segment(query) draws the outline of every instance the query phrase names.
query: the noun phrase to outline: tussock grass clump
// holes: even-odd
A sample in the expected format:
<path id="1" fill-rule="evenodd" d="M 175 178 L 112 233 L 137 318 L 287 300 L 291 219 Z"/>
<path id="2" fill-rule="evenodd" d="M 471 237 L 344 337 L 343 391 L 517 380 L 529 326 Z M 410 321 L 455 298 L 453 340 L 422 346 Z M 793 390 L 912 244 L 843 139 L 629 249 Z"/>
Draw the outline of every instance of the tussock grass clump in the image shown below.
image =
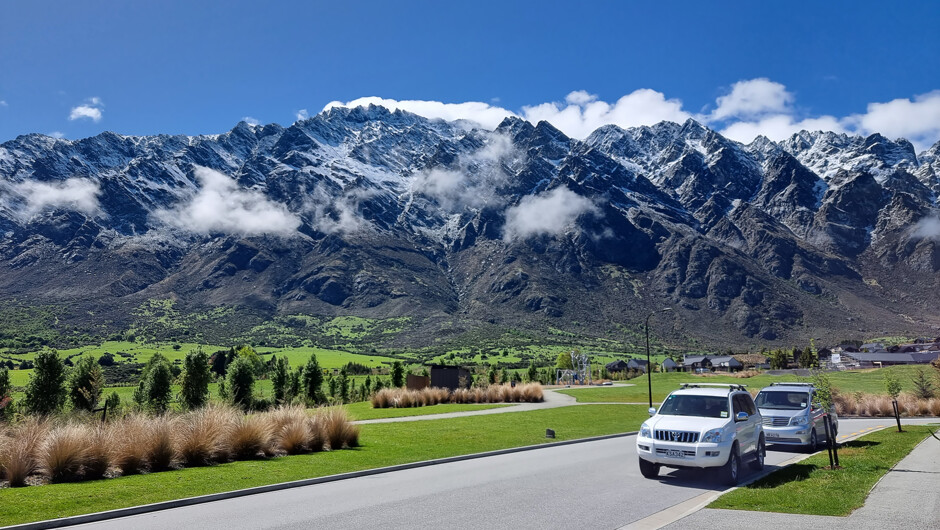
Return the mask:
<path id="1" fill-rule="evenodd" d="M 307 432 L 306 446 L 309 451 L 316 452 L 323 451 L 327 440 L 326 426 L 319 413 L 308 417 L 306 422 Z"/>
<path id="2" fill-rule="evenodd" d="M 188 466 L 197 466 L 208 465 L 227 460 L 231 452 L 231 434 L 238 421 L 240 412 L 229 406 L 211 404 L 203 408 L 192 412 L 183 417 L 182 424 L 179 434 L 179 453 L 184 464 Z"/>
<path id="3" fill-rule="evenodd" d="M 317 420 L 322 426 L 330 450 L 338 450 L 344 447 L 353 447 L 358 445 L 359 427 L 350 423 L 346 409 L 341 407 L 329 407 L 331 408 L 320 409 L 317 414 Z"/>
<path id="4" fill-rule="evenodd" d="M 138 473 L 147 470 L 148 445 L 146 441 L 149 434 L 148 419 L 138 414 L 131 414 L 111 424 L 111 434 L 113 441 L 113 464 L 125 475 Z"/>
<path id="5" fill-rule="evenodd" d="M 291 455 L 310 451 L 312 434 L 307 410 L 297 404 L 291 406 L 283 406 L 265 414 L 271 424 L 272 434 L 272 449 Z M 322 448 L 322 437 L 319 446 Z"/>
<path id="6" fill-rule="evenodd" d="M 87 457 L 83 473 L 83 478 L 88 479 L 97 479 L 104 478 L 111 468 L 114 461 L 114 452 L 115 444 L 113 430 L 110 426 L 102 424 L 97 424 L 87 427 L 89 431 L 88 436 L 89 443 Z"/>
<path id="7" fill-rule="evenodd" d="M 260 415 L 238 417 L 230 430 L 230 439 L 229 444 L 233 457 L 237 459 L 248 459 L 272 454 L 273 450 L 272 442 L 273 438 L 272 421 Z"/>
<path id="8" fill-rule="evenodd" d="M 853 396 L 839 395 L 835 396 L 834 400 L 838 414 L 847 416 L 890 417 L 894 416 L 892 400 L 889 396 L 884 395 L 857 393 Z M 908 393 L 901 393 L 898 398 L 899 413 L 904 416 L 935 416 L 940 415 L 940 399 L 935 398 L 927 399 L 920 398 Z"/>
<path id="9" fill-rule="evenodd" d="M 161 471 L 173 468 L 180 462 L 180 450 L 176 433 L 180 423 L 178 419 L 165 414 L 145 421 L 145 429 L 142 440 L 145 451 L 145 460 L 150 471 Z"/>
<path id="10" fill-rule="evenodd" d="M 61 482 L 75 480 L 84 467 L 88 460 L 91 441 L 90 432 L 88 428 L 82 425 L 70 423 L 63 426 L 53 428 L 46 436 L 39 451 L 39 459 L 42 472 L 48 476 L 52 482 Z"/>
<path id="11" fill-rule="evenodd" d="M 539 402 L 544 399 L 543 391 L 540 383 L 527 383 L 514 386 L 509 384 L 493 385 L 484 388 L 458 389 L 452 393 L 446 389 L 431 387 L 416 391 L 401 389 L 384 389 L 375 394 L 372 399 L 373 408 L 402 408 L 434 405 L 442 403 L 470 403 Z"/>
<path id="12" fill-rule="evenodd" d="M 28 477 L 39 470 L 40 462 L 38 457 L 43 442 L 49 429 L 49 423 L 43 419 L 30 418 L 11 430 L 10 434 L 0 446 L 0 468 L 11 487 L 18 487 L 25 486 Z"/>

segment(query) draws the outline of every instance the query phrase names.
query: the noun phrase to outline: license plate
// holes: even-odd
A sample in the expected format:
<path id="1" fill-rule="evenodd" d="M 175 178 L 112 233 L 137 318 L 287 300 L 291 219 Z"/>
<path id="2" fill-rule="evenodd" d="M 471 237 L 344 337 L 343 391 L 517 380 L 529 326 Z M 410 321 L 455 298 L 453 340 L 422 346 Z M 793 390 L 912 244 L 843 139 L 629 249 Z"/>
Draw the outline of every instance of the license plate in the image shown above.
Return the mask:
<path id="1" fill-rule="evenodd" d="M 779 434 L 775 433 L 766 433 L 766 437 L 769 438 L 778 438 L 779 436 Z"/>
<path id="2" fill-rule="evenodd" d="M 667 450 L 666 452 L 666 456 L 670 457 L 679 458 L 684 458 L 684 456 L 681 450 Z"/>

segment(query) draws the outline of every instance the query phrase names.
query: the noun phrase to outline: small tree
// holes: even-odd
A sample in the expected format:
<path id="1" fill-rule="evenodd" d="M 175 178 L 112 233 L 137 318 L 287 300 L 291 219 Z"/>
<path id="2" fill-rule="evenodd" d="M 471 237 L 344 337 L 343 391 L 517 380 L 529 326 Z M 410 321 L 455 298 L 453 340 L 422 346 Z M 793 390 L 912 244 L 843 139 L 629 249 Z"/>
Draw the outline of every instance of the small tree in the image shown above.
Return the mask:
<path id="1" fill-rule="evenodd" d="M 305 399 L 310 403 L 323 403 L 322 389 L 323 375 L 316 356 L 313 353 L 304 368 L 302 380 L 302 389 Z"/>
<path id="2" fill-rule="evenodd" d="M 824 410 L 829 411 L 834 404 L 835 392 L 832 387 L 829 377 L 826 373 L 819 371 L 813 372 L 813 383 L 816 388 L 816 399 L 818 399 Z"/>
<path id="3" fill-rule="evenodd" d="M 8 369 L 5 367 L 0 367 L 0 419 L 4 418 L 9 407 L 12 402 L 12 387 L 10 380 Z"/>
<path id="4" fill-rule="evenodd" d="M 147 378 L 145 380 L 146 402 L 149 407 L 156 412 L 163 412 L 167 410 L 171 401 L 173 377 L 172 371 L 168 362 L 165 359 L 161 362 L 155 363 L 148 372 Z"/>
<path id="5" fill-rule="evenodd" d="M 116 391 L 112 391 L 105 400 L 105 406 L 109 414 L 118 414 L 121 409 L 121 401 L 120 397 Z"/>
<path id="6" fill-rule="evenodd" d="M 65 385 L 66 377 L 65 366 L 55 350 L 46 350 L 38 354 L 34 362 L 34 371 L 28 383 L 26 390 L 25 405 L 27 410 L 34 414 L 46 415 L 54 413 L 60 410 L 66 399 L 66 390 Z"/>
<path id="7" fill-rule="evenodd" d="M 784 350 L 778 349 L 772 352 L 770 358 L 770 365 L 772 369 L 786 369 L 788 365 L 789 360 L 788 355 Z"/>
<path id="8" fill-rule="evenodd" d="M 911 379 L 914 386 L 914 395 L 919 398 L 924 399 L 932 399 L 935 395 L 935 388 L 925 368 L 919 368 Z"/>
<path id="9" fill-rule="evenodd" d="M 227 379 L 231 402 L 246 411 L 250 409 L 253 401 L 253 393 L 255 381 L 255 366 L 251 359 L 240 355 L 228 368 Z"/>
<path id="10" fill-rule="evenodd" d="M 538 378 L 538 371 L 534 363 L 530 362 L 527 372 L 527 381 L 531 383 L 532 382 L 536 382 Z"/>
<path id="11" fill-rule="evenodd" d="M 394 361 L 391 372 L 392 383 L 392 387 L 397 388 L 404 386 L 404 369 L 400 361 Z"/>
<path id="12" fill-rule="evenodd" d="M 495 366 L 491 366 L 487 374 L 487 380 L 489 384 L 495 384 L 497 380 L 498 375 L 497 370 Z"/>
<path id="13" fill-rule="evenodd" d="M 74 408 L 79 410 L 92 411 L 97 407 L 105 382 L 101 366 L 92 357 L 82 356 L 75 365 L 68 379 L 68 394 L 69 400 Z"/>
<path id="14" fill-rule="evenodd" d="M 885 386 L 887 392 L 892 399 L 896 399 L 900 393 L 902 389 L 901 383 L 898 380 L 890 370 L 885 370 L 884 374 L 884 378 Z"/>
<path id="15" fill-rule="evenodd" d="M 509 382 L 509 374 L 507 369 L 503 369 L 501 370 L 500 371 L 500 379 L 499 379 L 501 384 L 504 384 Z"/>
<path id="16" fill-rule="evenodd" d="M 184 369 L 181 380 L 181 388 L 180 395 L 183 405 L 189 409 L 197 409 L 203 406 L 208 402 L 209 394 L 209 383 L 212 378 L 208 356 L 200 347 L 187 354 L 184 360 Z"/>
<path id="17" fill-rule="evenodd" d="M 291 398 L 291 374 L 289 362 L 285 355 L 275 360 L 271 378 L 272 382 L 274 399 L 277 404 L 282 404 L 288 402 Z"/>
<path id="18" fill-rule="evenodd" d="M 337 383 L 339 392 L 339 396 L 342 402 L 345 403 L 349 401 L 350 382 L 344 367 L 340 372 Z"/>
<path id="19" fill-rule="evenodd" d="M 556 361 L 556 369 L 570 370 L 574 369 L 570 353 L 562 352 L 557 356 Z"/>

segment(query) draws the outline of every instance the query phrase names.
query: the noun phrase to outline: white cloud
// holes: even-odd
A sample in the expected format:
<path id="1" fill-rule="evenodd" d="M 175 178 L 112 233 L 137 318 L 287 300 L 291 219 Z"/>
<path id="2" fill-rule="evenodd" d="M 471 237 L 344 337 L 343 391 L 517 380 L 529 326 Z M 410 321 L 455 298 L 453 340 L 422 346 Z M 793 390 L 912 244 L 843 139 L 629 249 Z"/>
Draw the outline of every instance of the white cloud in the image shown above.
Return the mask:
<path id="1" fill-rule="evenodd" d="M 26 220 L 43 211 L 57 209 L 65 209 L 72 210 L 89 215 L 95 215 L 101 212 L 98 199 L 100 192 L 99 185 L 93 181 L 81 178 L 71 178 L 64 181 L 54 182 L 26 181 L 11 185 L 8 189 L 22 206 L 21 210 L 16 213 Z"/>
<path id="2" fill-rule="evenodd" d="M 53 131 L 48 134 L 48 136 L 58 139 L 62 139 L 65 138 L 65 134 L 59 131 Z"/>
<path id="3" fill-rule="evenodd" d="M 509 208 L 506 212 L 506 221 L 503 238 L 506 242 L 540 235 L 554 235 L 562 233 L 567 228 L 580 216 L 587 213 L 599 215 L 600 211 L 592 201 L 562 186 L 536 195 L 530 195 L 522 198 L 518 205 Z"/>
<path id="4" fill-rule="evenodd" d="M 913 229 L 912 238 L 917 239 L 926 239 L 940 242 L 940 218 L 936 217 L 925 217 L 916 223 Z"/>
<path id="5" fill-rule="evenodd" d="M 667 99 L 664 94 L 650 89 L 640 89 L 622 97 L 613 104 L 598 100 L 596 96 L 580 91 L 570 93 L 566 99 L 567 104 L 563 106 L 556 103 L 544 103 L 539 105 L 523 107 L 523 116 L 532 123 L 544 120 L 549 122 L 566 134 L 575 138 L 584 138 L 603 125 L 614 124 L 624 128 L 653 124 L 663 121 L 683 122 L 692 115 L 682 110 L 682 101 L 675 99 Z"/>
<path id="6" fill-rule="evenodd" d="M 479 208 L 489 204 L 499 204 L 502 200 L 496 190 L 509 179 L 503 166 L 512 167 L 521 163 L 524 159 L 524 154 L 515 149 L 510 139 L 503 135 L 494 133 L 486 136 L 486 144 L 475 152 L 461 156 L 451 168 L 436 168 L 416 173 L 411 181 L 411 192 L 434 198 L 444 211 L 453 212 L 469 208 Z"/>
<path id="7" fill-rule="evenodd" d="M 244 116 L 241 121 L 243 121 L 250 125 L 254 126 L 258 126 L 262 123 L 257 119 L 250 116 Z"/>
<path id="8" fill-rule="evenodd" d="M 333 197 L 321 187 L 317 187 L 307 200 L 303 209 L 305 213 L 311 216 L 311 224 L 315 229 L 328 234 L 350 234 L 371 228 L 371 224 L 359 214 L 359 204 L 364 200 L 372 196 L 374 192 L 361 189 L 353 189 L 339 197 Z"/>
<path id="9" fill-rule="evenodd" d="M 483 102 L 448 103 L 414 100 L 400 101 L 375 97 L 360 98 L 346 103 L 335 101 L 325 106 L 324 110 L 337 106 L 355 107 L 373 104 L 384 106 L 392 110 L 400 109 L 434 119 L 473 121 L 488 129 L 493 129 L 507 116 L 520 116 L 533 123 L 546 120 L 571 137 L 583 139 L 599 127 L 610 124 L 626 127 L 654 124 L 666 120 L 680 123 L 693 117 L 734 139 L 747 144 L 760 134 L 778 142 L 801 130 L 822 130 L 867 135 L 877 131 L 891 138 L 902 137 L 912 141 L 920 151 L 940 139 L 940 89 L 908 99 L 902 98 L 883 103 L 869 103 L 865 113 L 848 116 L 811 115 L 798 106 L 795 94 L 784 85 L 766 78 L 757 78 L 735 82 L 728 93 L 717 98 L 713 110 L 695 114 L 684 109 L 682 101 L 651 89 L 638 89 L 611 103 L 601 100 L 595 95 L 583 90 L 573 91 L 567 95 L 564 102 L 549 102 L 522 107 L 518 113 Z"/>
<path id="10" fill-rule="evenodd" d="M 220 172 L 204 167 L 197 167 L 194 174 L 202 186 L 190 199 L 170 210 L 161 210 L 153 213 L 157 219 L 168 225 L 199 234 L 219 233 L 249 235 L 281 235 L 288 236 L 294 234 L 301 223 L 300 219 L 289 211 L 283 204 L 271 201 L 262 193 L 256 190 L 239 188 L 235 180 Z"/>
<path id="11" fill-rule="evenodd" d="M 738 118 L 749 119 L 774 114 L 789 113 L 794 98 L 784 85 L 765 78 L 757 78 L 734 83 L 729 94 L 716 98 L 717 108 L 707 117 L 707 121 L 718 121 L 730 118 Z"/>
<path id="12" fill-rule="evenodd" d="M 915 96 L 913 100 L 904 98 L 895 99 L 885 103 L 870 103 L 865 114 L 851 115 L 846 121 L 865 134 L 877 132 L 893 139 L 900 137 L 907 138 L 923 149 L 940 139 L 940 90 L 935 90 L 928 93 Z"/>
<path id="13" fill-rule="evenodd" d="M 103 104 L 100 98 L 96 97 L 92 97 L 87 99 L 84 103 L 71 109 L 69 117 L 69 121 L 73 121 L 79 119 L 90 119 L 96 123 L 100 121 L 103 115 Z"/>
<path id="14" fill-rule="evenodd" d="M 298 121 L 305 120 L 309 118 L 309 115 L 307 109 L 300 109 L 300 110 L 296 112 L 295 117 L 297 122 Z"/>
<path id="15" fill-rule="evenodd" d="M 324 111 L 334 107 L 346 107 L 351 108 L 372 105 L 383 106 L 393 111 L 399 109 L 433 119 L 443 119 L 447 121 L 453 121 L 463 119 L 473 121 L 491 130 L 496 128 L 505 117 L 514 115 L 514 113 L 500 107 L 492 106 L 484 102 L 446 103 L 435 101 L 407 100 L 401 101 L 376 97 L 363 97 L 344 103 L 335 100 L 324 107 Z"/>
<path id="16" fill-rule="evenodd" d="M 7 107 L 8 105 L 6 101 L 4 100 L 0 100 L 0 107 Z"/>

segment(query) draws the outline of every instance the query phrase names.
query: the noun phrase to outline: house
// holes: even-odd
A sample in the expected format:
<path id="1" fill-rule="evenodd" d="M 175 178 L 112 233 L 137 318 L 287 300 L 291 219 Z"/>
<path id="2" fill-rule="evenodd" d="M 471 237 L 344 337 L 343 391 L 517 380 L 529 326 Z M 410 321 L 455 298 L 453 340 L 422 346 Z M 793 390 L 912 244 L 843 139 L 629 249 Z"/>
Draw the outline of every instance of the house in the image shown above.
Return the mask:
<path id="1" fill-rule="evenodd" d="M 646 360 L 632 359 L 627 363 L 628 369 L 632 370 L 641 371 L 647 374 L 648 370 L 648 363 Z"/>
<path id="2" fill-rule="evenodd" d="M 710 359 L 706 356 L 684 356 L 683 365 L 683 370 L 685 371 L 694 372 L 704 370 L 710 370 L 712 366 Z"/>
<path id="3" fill-rule="evenodd" d="M 743 364 L 732 356 L 718 356 L 710 358 L 710 361 L 714 369 L 718 371 L 723 371 L 732 372 L 739 371 L 743 368 Z"/>
<path id="4" fill-rule="evenodd" d="M 628 370 L 628 363 L 623 360 L 618 360 L 613 362 L 605 364 L 605 369 L 610 373 L 622 372 Z"/>
<path id="5" fill-rule="evenodd" d="M 863 353 L 874 353 L 885 352 L 887 351 L 885 347 L 882 343 L 867 343 L 860 346 L 859 351 Z"/>
<path id="6" fill-rule="evenodd" d="M 736 359 L 741 363 L 744 369 L 754 369 L 762 367 L 764 365 L 768 365 L 768 359 L 765 355 L 759 354 L 738 354 L 733 356 Z"/>
<path id="7" fill-rule="evenodd" d="M 895 365 L 922 364 L 926 364 L 935 360 L 940 356 L 940 352 L 904 353 L 897 353 L 879 352 L 875 353 L 855 352 L 843 354 L 844 356 L 852 358 L 863 368 L 879 367 Z"/>
<path id="8" fill-rule="evenodd" d="M 679 366 L 672 358 L 666 358 L 663 362 L 661 366 L 663 371 L 672 372 L 679 370 Z"/>

